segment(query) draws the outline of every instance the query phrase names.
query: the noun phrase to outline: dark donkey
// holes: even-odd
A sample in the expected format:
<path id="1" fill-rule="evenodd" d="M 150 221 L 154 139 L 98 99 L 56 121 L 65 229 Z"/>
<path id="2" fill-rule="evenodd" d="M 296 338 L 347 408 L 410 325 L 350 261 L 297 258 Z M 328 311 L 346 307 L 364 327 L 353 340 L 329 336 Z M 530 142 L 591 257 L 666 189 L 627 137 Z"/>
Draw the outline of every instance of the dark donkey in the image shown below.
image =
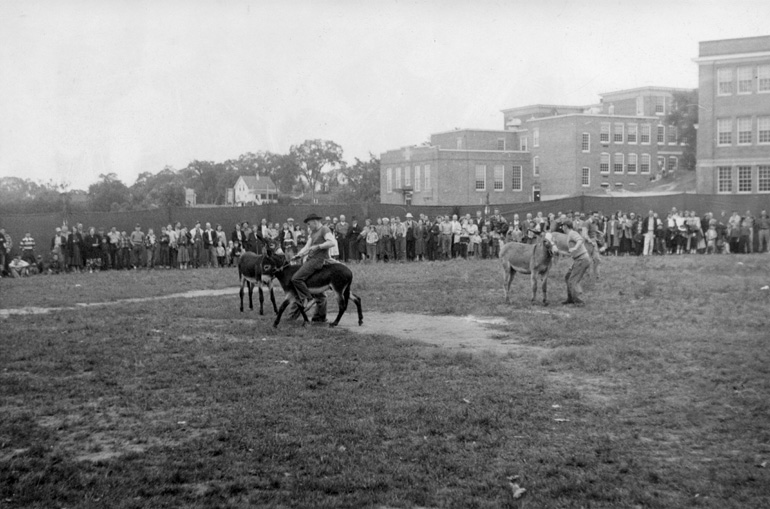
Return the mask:
<path id="1" fill-rule="evenodd" d="M 320 294 L 330 289 L 336 292 L 339 312 L 335 320 L 329 325 L 334 328 L 339 322 L 346 310 L 350 299 L 356 304 L 358 315 L 358 324 L 363 325 L 363 316 L 361 304 L 361 299 L 350 291 L 353 277 L 350 269 L 344 264 L 337 262 L 330 262 L 308 279 L 307 284 L 311 294 Z M 278 310 L 273 326 L 277 328 L 283 313 L 290 303 L 297 302 L 297 307 L 303 318 L 303 327 L 309 321 L 305 310 L 299 301 L 298 296 L 291 280 L 293 275 L 299 270 L 300 265 L 292 265 L 282 257 L 269 251 L 263 260 L 262 270 L 263 274 L 270 275 L 277 279 L 286 294 L 286 298 Z"/>
<path id="2" fill-rule="evenodd" d="M 255 284 L 258 289 L 260 306 L 259 311 L 260 316 L 264 314 L 263 309 L 264 299 L 262 285 L 267 285 L 270 294 L 270 298 L 276 315 L 278 311 L 274 294 L 274 289 L 272 285 L 272 276 L 269 276 L 269 282 L 264 282 L 262 268 L 264 255 L 258 255 L 249 251 L 245 251 L 241 256 L 238 263 L 238 272 L 241 285 L 239 294 L 240 296 L 240 311 L 243 312 L 244 285 L 248 285 L 249 308 L 253 310 L 253 291 Z"/>

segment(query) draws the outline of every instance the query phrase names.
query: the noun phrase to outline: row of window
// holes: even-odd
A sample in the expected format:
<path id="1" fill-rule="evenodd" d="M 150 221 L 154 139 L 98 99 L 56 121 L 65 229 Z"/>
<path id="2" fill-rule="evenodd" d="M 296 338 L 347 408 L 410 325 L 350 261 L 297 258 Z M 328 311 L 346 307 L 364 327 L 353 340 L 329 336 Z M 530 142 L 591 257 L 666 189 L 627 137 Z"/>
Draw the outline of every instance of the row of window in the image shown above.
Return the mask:
<path id="1" fill-rule="evenodd" d="M 738 145 L 750 145 L 754 143 L 763 144 L 770 144 L 770 116 L 761 116 L 756 118 L 756 125 L 753 117 L 739 117 L 735 119 L 735 125 L 736 129 L 734 131 L 734 123 L 732 118 L 725 118 L 717 119 L 717 146 L 731 146 L 735 140 Z M 733 136 L 737 130 L 737 137 Z M 756 129 L 756 139 L 754 135 Z"/>
<path id="2" fill-rule="evenodd" d="M 737 94 L 766 93 L 770 92 L 770 64 L 754 66 L 722 67 L 717 69 L 717 94 L 721 96 L 734 94 L 737 90 Z"/>
<path id="3" fill-rule="evenodd" d="M 607 144 L 611 141 L 616 144 L 621 143 L 635 144 L 639 143 L 644 144 L 651 144 L 652 124 L 631 124 L 603 122 L 600 128 L 600 143 Z M 677 144 L 677 130 L 676 126 L 671 126 L 657 125 L 655 134 L 657 144 Z M 590 152 L 590 133 L 582 133 L 581 148 L 583 152 Z"/>
<path id="4" fill-rule="evenodd" d="M 770 165 L 761 165 L 756 167 L 756 174 L 752 166 L 745 166 L 729 167 L 731 166 L 718 167 L 718 193 L 732 193 L 736 188 L 738 193 L 750 193 L 754 191 L 756 182 L 756 190 L 759 192 L 770 192 Z"/>
<path id="5" fill-rule="evenodd" d="M 414 166 L 414 185 L 413 192 L 431 191 L 431 166 L 426 164 L 422 167 L 418 165 Z M 386 187 L 387 193 L 392 193 L 394 188 L 393 181 L 393 168 L 387 168 L 386 173 Z M 411 176 L 411 168 L 407 166 L 404 169 L 403 178 L 403 187 L 412 187 L 413 183 Z M 395 169 L 395 189 L 402 189 L 402 168 L 399 167 Z"/>
<path id="6" fill-rule="evenodd" d="M 628 154 L 627 159 L 625 154 L 621 153 L 616 153 L 612 155 L 608 153 L 602 153 L 600 157 L 600 173 L 605 174 L 610 174 L 610 166 L 612 166 L 612 172 L 616 174 L 628 173 L 629 174 L 649 174 L 651 169 L 651 158 L 650 154 L 643 154 L 639 155 L 634 153 Z M 670 171 L 676 171 L 678 168 L 678 157 L 674 156 L 667 157 L 659 156 L 657 159 L 658 165 L 661 169 L 665 166 Z"/>
<path id="7" fill-rule="evenodd" d="M 486 180 L 487 170 L 486 165 L 476 165 L 475 170 L 475 191 L 487 191 L 487 186 Z M 495 165 L 494 168 L 493 184 L 492 189 L 495 191 L 504 191 L 505 173 L 505 165 Z M 512 168 L 511 191 L 522 191 L 522 166 L 514 165 Z"/>

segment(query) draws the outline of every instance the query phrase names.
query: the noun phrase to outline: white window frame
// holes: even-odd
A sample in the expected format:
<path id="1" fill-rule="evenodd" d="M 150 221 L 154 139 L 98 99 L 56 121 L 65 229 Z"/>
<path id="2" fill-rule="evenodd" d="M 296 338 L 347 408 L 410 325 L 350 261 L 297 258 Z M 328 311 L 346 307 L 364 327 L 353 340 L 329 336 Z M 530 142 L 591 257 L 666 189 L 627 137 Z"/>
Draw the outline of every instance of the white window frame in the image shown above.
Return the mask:
<path id="1" fill-rule="evenodd" d="M 717 192 L 721 194 L 733 193 L 733 184 L 732 167 L 726 166 L 718 166 L 717 169 Z M 727 174 L 728 179 L 723 177 L 725 170 Z"/>
<path id="2" fill-rule="evenodd" d="M 666 96 L 655 96 L 654 103 L 654 111 L 655 115 L 666 115 Z M 660 111 L 658 111 L 658 106 L 660 106 Z"/>
<path id="3" fill-rule="evenodd" d="M 534 128 L 532 133 L 533 135 L 533 148 L 537 148 L 540 146 L 539 139 L 540 137 L 539 132 L 539 128 L 535 127 L 537 128 Z"/>
<path id="4" fill-rule="evenodd" d="M 770 193 L 770 165 L 759 165 L 757 168 L 757 193 Z"/>
<path id="5" fill-rule="evenodd" d="M 498 138 L 497 141 L 497 149 L 501 151 L 505 151 L 506 149 L 506 139 L 504 138 Z M 502 148 L 501 146 L 502 144 Z"/>
<path id="6" fill-rule="evenodd" d="M 676 156 L 669 156 L 667 160 L 667 171 L 672 172 L 676 172 L 678 169 L 678 157 Z M 672 163 L 673 160 L 673 165 Z"/>
<path id="7" fill-rule="evenodd" d="M 605 144 L 609 144 L 611 136 L 611 123 L 607 122 L 602 122 L 600 126 L 600 143 Z"/>
<path id="8" fill-rule="evenodd" d="M 402 188 L 401 181 L 402 183 L 401 176 L 402 176 L 401 169 L 400 167 L 397 167 L 395 171 L 395 189 L 400 189 Z"/>
<path id="9" fill-rule="evenodd" d="M 584 167 L 582 168 L 581 179 L 581 186 L 584 187 L 590 187 L 590 168 L 588 167 Z"/>
<path id="10" fill-rule="evenodd" d="M 732 118 L 717 118 L 717 146 L 731 146 L 733 139 L 733 123 Z M 729 141 L 723 142 L 723 133 L 728 140 Z M 729 127 L 729 129 L 725 129 L 725 127 Z"/>
<path id="11" fill-rule="evenodd" d="M 523 167 L 520 165 L 514 165 L 512 168 L 512 178 L 511 183 L 512 191 L 517 191 L 519 192 L 523 190 Z"/>
<path id="12" fill-rule="evenodd" d="M 612 140 L 614 144 L 623 144 L 625 141 L 625 123 L 615 123 L 613 127 L 613 131 Z"/>
<path id="13" fill-rule="evenodd" d="M 748 194 L 752 192 L 753 186 L 752 170 L 752 166 L 742 165 L 737 166 L 737 185 L 736 189 L 738 193 L 743 194 Z M 748 182 L 748 189 L 741 190 L 742 184 Z M 742 175 L 745 175 L 746 170 L 748 173 L 748 179 L 741 179 Z"/>
<path id="14" fill-rule="evenodd" d="M 632 144 L 637 144 L 639 139 L 638 128 L 638 124 L 632 123 L 627 125 L 627 130 L 626 137 L 627 143 Z M 631 140 L 633 135 L 633 141 Z"/>
<path id="15" fill-rule="evenodd" d="M 764 145 L 770 144 L 770 116 L 762 116 L 757 118 L 757 144 Z M 764 142 L 763 139 L 763 133 L 764 135 Z"/>
<path id="16" fill-rule="evenodd" d="M 431 167 L 428 163 L 424 167 L 424 191 L 430 191 L 432 182 L 431 181 Z"/>
<path id="17" fill-rule="evenodd" d="M 535 156 L 533 159 L 533 176 L 535 177 L 539 177 L 540 175 L 540 160 L 539 156 Z"/>
<path id="18" fill-rule="evenodd" d="M 757 69 L 757 93 L 770 93 L 770 64 L 765 64 L 763 65 L 759 65 Z"/>
<path id="19" fill-rule="evenodd" d="M 584 153 L 590 153 L 590 133 L 584 132 L 581 137 L 581 151 Z"/>
<path id="20" fill-rule="evenodd" d="M 721 67 L 717 69 L 717 96 L 726 96 L 733 95 L 734 87 L 734 75 L 732 67 Z"/>
<path id="21" fill-rule="evenodd" d="M 640 134 L 639 139 L 640 137 L 640 144 L 645 145 L 650 145 L 651 141 L 651 129 L 652 125 L 648 123 L 641 125 Z M 647 141 L 644 141 L 645 132 L 646 130 Z"/>
<path id="22" fill-rule="evenodd" d="M 753 132 L 752 125 L 752 121 L 751 117 L 739 117 L 736 119 L 737 137 L 737 144 L 745 146 L 752 144 L 752 137 Z M 741 141 L 741 134 L 748 135 L 748 141 Z"/>
<path id="23" fill-rule="evenodd" d="M 644 97 L 639 95 L 636 99 L 636 115 L 639 116 L 643 116 L 644 114 Z"/>
<path id="24" fill-rule="evenodd" d="M 461 137 L 457 137 L 456 140 L 456 148 L 457 150 L 461 150 L 463 147 L 463 138 Z"/>
<path id="25" fill-rule="evenodd" d="M 391 168 L 387 168 L 386 171 L 386 192 L 388 193 L 392 193 L 393 191 L 393 169 Z"/>
<path id="26" fill-rule="evenodd" d="M 604 152 L 600 154 L 600 174 L 604 174 L 606 175 L 610 174 L 611 170 L 612 163 L 611 154 Z M 605 159 L 606 161 L 606 171 L 603 169 L 605 166 Z"/>
<path id="27" fill-rule="evenodd" d="M 409 166 L 405 166 L 404 169 L 404 187 L 410 187 L 411 185 L 411 167 Z"/>
<path id="28" fill-rule="evenodd" d="M 493 191 L 500 192 L 504 191 L 505 167 L 504 165 L 494 165 L 494 174 Z"/>
<path id="29" fill-rule="evenodd" d="M 657 144 L 662 145 L 666 143 L 666 126 L 661 124 L 660 123 L 657 127 L 656 132 L 656 140 Z M 661 132 L 661 128 L 662 130 L 662 135 Z"/>
<path id="30" fill-rule="evenodd" d="M 624 174 L 625 166 L 625 156 L 622 152 L 617 152 L 613 154 L 612 163 L 612 174 Z M 620 171 L 617 171 L 618 166 L 620 169 Z M 618 164 L 618 160 L 620 161 Z"/>
<path id="31" fill-rule="evenodd" d="M 475 191 L 482 192 L 486 191 L 486 165 L 478 165 L 478 163 L 475 167 L 475 171 L 474 186 Z"/>
<path id="32" fill-rule="evenodd" d="M 640 163 L 640 174 L 650 174 L 651 168 L 651 158 L 650 154 L 641 154 Z M 644 169 L 646 165 L 646 170 Z"/>
<path id="33" fill-rule="evenodd" d="M 629 153 L 627 161 L 626 168 L 628 174 L 637 174 L 638 170 L 639 170 L 638 165 L 638 155 L 635 153 Z"/>
<path id="34" fill-rule="evenodd" d="M 524 151 L 524 152 L 528 151 L 528 136 L 524 136 L 520 138 L 520 151 Z"/>
<path id="35" fill-rule="evenodd" d="M 421 168 L 418 164 L 414 168 L 414 191 L 416 192 L 420 192 L 421 190 Z"/>
<path id="36" fill-rule="evenodd" d="M 676 145 L 677 143 L 677 130 L 676 126 L 670 125 L 667 129 L 667 133 L 666 140 L 669 145 Z"/>
<path id="37" fill-rule="evenodd" d="M 754 70 L 753 66 L 741 66 L 737 68 L 737 93 L 740 95 L 745 95 L 753 93 L 753 76 Z M 742 85 L 747 83 L 748 81 L 748 90 L 741 91 Z"/>

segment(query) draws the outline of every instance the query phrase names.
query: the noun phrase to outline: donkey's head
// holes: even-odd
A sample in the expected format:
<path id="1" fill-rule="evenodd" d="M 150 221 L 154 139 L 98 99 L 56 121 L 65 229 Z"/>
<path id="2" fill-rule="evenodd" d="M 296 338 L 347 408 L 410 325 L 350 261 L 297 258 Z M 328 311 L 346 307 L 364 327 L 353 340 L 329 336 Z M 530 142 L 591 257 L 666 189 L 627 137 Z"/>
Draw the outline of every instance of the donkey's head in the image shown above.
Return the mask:
<path id="1" fill-rule="evenodd" d="M 267 275 L 274 276 L 281 272 L 288 264 L 284 256 L 275 253 L 272 249 L 268 248 L 262 260 L 262 272 Z"/>

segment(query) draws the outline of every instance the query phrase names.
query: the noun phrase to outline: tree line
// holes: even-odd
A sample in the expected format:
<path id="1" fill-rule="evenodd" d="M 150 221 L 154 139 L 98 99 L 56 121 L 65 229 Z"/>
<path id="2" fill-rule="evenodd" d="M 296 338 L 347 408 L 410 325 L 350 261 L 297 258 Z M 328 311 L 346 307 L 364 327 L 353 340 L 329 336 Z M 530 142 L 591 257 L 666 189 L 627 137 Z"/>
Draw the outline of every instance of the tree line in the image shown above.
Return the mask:
<path id="1" fill-rule="evenodd" d="M 132 185 L 126 185 L 114 173 L 100 174 L 97 182 L 90 185 L 87 191 L 69 190 L 67 184 L 50 181 L 43 183 L 17 177 L 0 177 L 0 213 L 39 213 L 76 210 L 109 211 L 142 210 L 185 205 L 185 188 L 195 190 L 197 204 L 223 205 L 226 201 L 228 188 L 233 188 L 239 177 L 258 175 L 271 178 L 280 191 L 279 201 L 314 202 L 317 193 L 335 193 L 340 202 L 379 202 L 380 186 L 380 160 L 371 153 L 365 162 L 357 158 L 351 165 L 342 159 L 343 151 L 341 146 L 332 141 L 316 139 L 291 146 L 287 155 L 268 151 L 250 152 L 222 162 L 194 160 L 181 170 L 168 166 L 155 173 L 142 171 Z"/>

